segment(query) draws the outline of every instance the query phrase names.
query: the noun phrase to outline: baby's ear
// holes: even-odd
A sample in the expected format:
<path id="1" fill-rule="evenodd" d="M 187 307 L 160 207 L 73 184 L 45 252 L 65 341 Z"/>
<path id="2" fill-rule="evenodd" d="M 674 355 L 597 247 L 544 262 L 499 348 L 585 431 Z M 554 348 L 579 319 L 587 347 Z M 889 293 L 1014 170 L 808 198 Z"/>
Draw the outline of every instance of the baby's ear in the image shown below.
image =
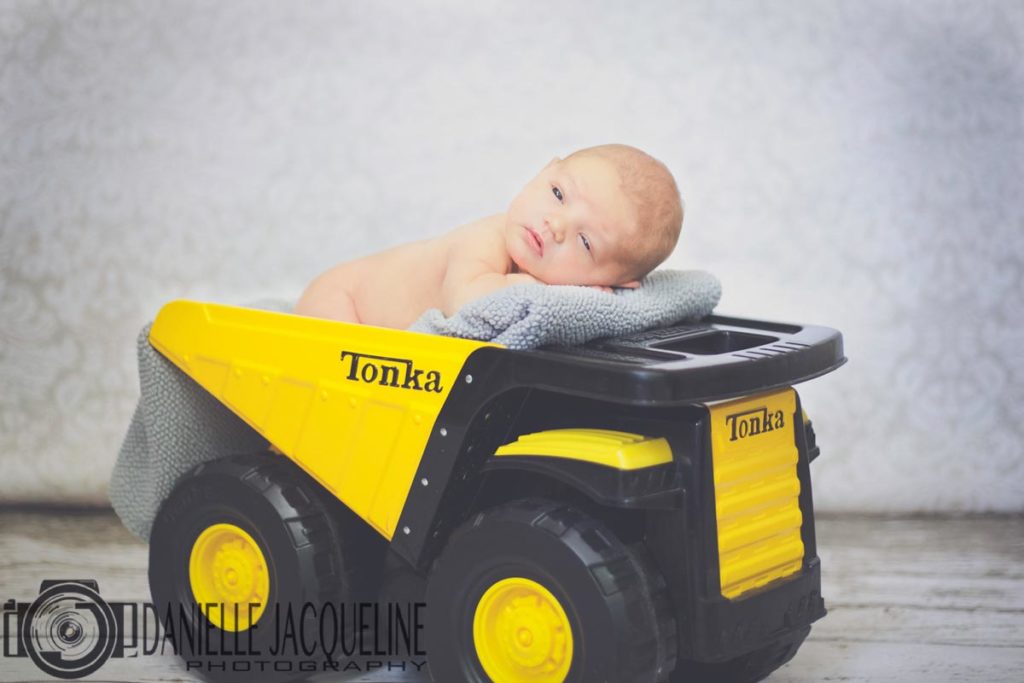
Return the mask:
<path id="1" fill-rule="evenodd" d="M 615 286 L 618 288 L 626 288 L 633 289 L 641 287 L 641 282 L 638 280 L 634 280 L 621 284 Z"/>

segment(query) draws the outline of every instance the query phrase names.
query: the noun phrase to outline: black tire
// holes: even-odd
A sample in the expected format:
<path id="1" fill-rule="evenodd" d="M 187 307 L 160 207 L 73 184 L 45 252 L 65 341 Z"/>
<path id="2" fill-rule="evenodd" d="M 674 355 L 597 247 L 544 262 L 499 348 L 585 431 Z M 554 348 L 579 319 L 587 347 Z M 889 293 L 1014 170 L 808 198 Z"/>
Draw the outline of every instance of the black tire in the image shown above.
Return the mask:
<path id="1" fill-rule="evenodd" d="M 752 683 L 762 680 L 793 658 L 810 631 L 809 626 L 784 638 L 771 643 L 740 657 L 723 662 L 712 663 L 681 661 L 671 679 L 672 683 Z"/>
<path id="2" fill-rule="evenodd" d="M 542 585 L 558 602 L 571 628 L 572 656 L 564 681 L 626 683 L 664 680 L 675 665 L 676 635 L 664 581 L 650 563 L 642 547 L 627 547 L 601 522 L 570 506 L 543 500 L 516 501 L 477 514 L 454 532 L 432 569 L 427 586 L 427 624 L 425 632 L 429 665 L 435 681 L 485 683 L 491 680 L 481 662 L 472 630 L 479 602 L 491 588 L 514 576 Z M 526 673 L 510 678 L 532 681 Z"/>
<path id="3" fill-rule="evenodd" d="M 331 514 L 319 486 L 287 459 L 269 453 L 228 457 L 200 465 L 180 482 L 158 512 L 150 538 L 149 578 L 153 601 L 162 619 L 170 608 L 176 627 L 182 617 L 195 632 L 213 633 L 213 646 L 193 652 L 178 650 L 184 661 L 202 664 L 199 669 L 189 666 L 190 672 L 215 681 L 284 681 L 305 678 L 311 674 L 298 663 L 323 658 L 321 647 L 312 657 L 287 651 L 272 657 L 269 647 L 276 649 L 277 605 L 283 619 L 288 605 L 299 606 L 292 612 L 298 629 L 302 603 L 313 603 L 318 612 L 326 602 L 337 604 L 347 599 L 353 578 L 344 561 L 336 518 Z M 232 524 L 248 533 L 261 550 L 269 577 L 269 599 L 254 628 L 240 631 L 240 641 L 233 641 L 234 631 L 223 631 L 198 610 L 190 581 L 189 562 L 194 543 L 204 530 L 217 523 Z M 214 653 L 221 634 L 226 636 L 228 655 Z M 247 655 L 249 639 L 258 655 Z M 186 614 L 179 617 L 179 604 Z"/>

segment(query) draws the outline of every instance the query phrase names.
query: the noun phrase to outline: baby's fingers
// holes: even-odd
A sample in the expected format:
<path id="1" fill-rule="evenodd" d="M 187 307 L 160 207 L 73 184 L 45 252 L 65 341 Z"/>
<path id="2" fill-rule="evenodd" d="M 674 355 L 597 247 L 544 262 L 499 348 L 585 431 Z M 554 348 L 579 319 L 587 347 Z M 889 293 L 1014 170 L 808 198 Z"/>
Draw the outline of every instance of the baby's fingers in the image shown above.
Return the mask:
<path id="1" fill-rule="evenodd" d="M 605 292 L 609 293 L 613 293 L 613 288 L 609 286 L 595 285 L 590 285 L 589 287 Z"/>

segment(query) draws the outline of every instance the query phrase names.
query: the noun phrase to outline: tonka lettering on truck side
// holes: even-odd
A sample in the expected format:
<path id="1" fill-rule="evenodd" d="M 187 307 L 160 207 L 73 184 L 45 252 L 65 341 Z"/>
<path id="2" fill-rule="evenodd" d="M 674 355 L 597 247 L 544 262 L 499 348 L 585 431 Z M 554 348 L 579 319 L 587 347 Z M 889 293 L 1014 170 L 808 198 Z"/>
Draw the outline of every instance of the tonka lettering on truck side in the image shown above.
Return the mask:
<path id="1" fill-rule="evenodd" d="M 430 391 L 439 393 L 444 389 L 441 385 L 441 376 L 438 371 L 417 369 L 411 359 L 385 356 L 349 351 L 341 351 L 341 361 L 349 360 L 347 379 L 372 384 L 419 391 Z M 420 378 L 426 373 L 425 383 L 421 386 Z"/>

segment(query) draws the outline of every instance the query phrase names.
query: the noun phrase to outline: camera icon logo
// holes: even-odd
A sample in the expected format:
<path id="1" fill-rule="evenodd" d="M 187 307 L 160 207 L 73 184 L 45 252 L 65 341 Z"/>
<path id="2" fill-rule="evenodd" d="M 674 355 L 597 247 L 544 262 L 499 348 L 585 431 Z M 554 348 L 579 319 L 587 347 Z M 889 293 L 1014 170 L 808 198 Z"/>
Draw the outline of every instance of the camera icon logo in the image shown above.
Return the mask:
<path id="1" fill-rule="evenodd" d="M 120 636 L 118 622 L 110 605 L 99 595 L 97 582 L 93 580 L 47 580 L 42 582 L 39 595 L 28 606 L 20 623 L 19 636 L 21 647 L 40 670 L 54 677 L 65 679 L 77 679 L 95 672 L 109 659 Z"/>

